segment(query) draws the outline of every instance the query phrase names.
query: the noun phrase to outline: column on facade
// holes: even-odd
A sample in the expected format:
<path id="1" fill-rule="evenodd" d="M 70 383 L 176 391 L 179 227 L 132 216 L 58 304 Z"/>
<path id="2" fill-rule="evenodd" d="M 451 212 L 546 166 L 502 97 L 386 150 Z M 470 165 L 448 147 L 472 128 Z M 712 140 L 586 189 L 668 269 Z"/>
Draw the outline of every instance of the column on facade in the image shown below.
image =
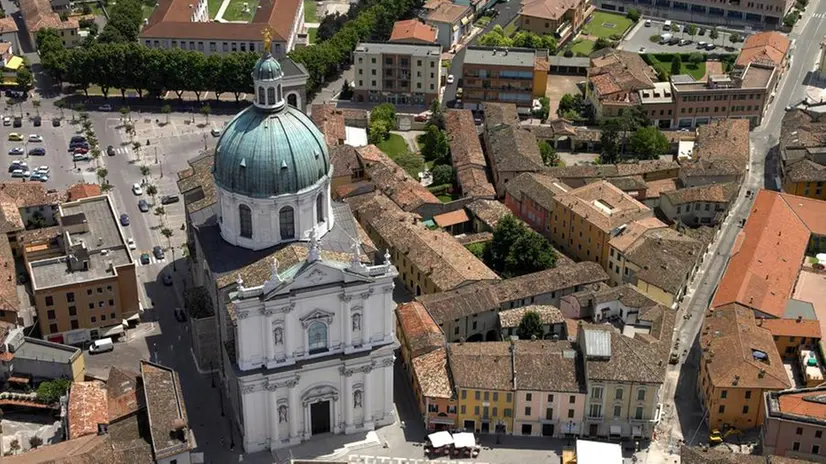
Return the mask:
<path id="1" fill-rule="evenodd" d="M 383 412 L 384 416 L 390 415 L 393 410 L 393 358 L 389 358 L 386 362 L 384 369 L 384 403 Z"/>
<path id="2" fill-rule="evenodd" d="M 342 332 L 343 348 L 346 349 L 352 345 L 351 314 L 350 302 L 352 297 L 343 295 L 341 296 Z"/>
<path id="3" fill-rule="evenodd" d="M 388 337 L 392 339 L 393 330 L 394 330 L 393 324 L 394 320 L 393 313 L 391 312 L 389 313 L 385 312 L 385 325 L 383 337 L 387 338 Z M 392 284 L 385 288 L 386 293 L 383 295 L 384 303 L 384 308 L 396 306 L 392 300 L 392 294 L 393 286 Z"/>
<path id="4" fill-rule="evenodd" d="M 365 428 L 372 429 L 373 427 L 373 395 L 371 383 L 371 370 L 369 366 L 365 369 L 364 375 L 363 390 L 362 394 L 364 405 L 364 424 Z"/>
<path id="5" fill-rule="evenodd" d="M 344 385 L 343 406 L 345 418 L 345 432 L 353 429 L 353 420 L 354 404 L 352 382 L 352 372 L 346 372 L 344 376 Z"/>
<path id="6" fill-rule="evenodd" d="M 303 434 L 305 438 L 311 437 L 311 420 L 312 422 L 311 413 L 311 409 L 309 404 L 305 407 L 303 407 L 304 415 L 304 429 Z"/>
<path id="7" fill-rule="evenodd" d="M 275 447 L 279 441 L 279 416 L 277 400 L 277 393 L 274 383 L 267 386 L 269 409 L 268 413 L 270 430 L 268 435 L 269 437 L 270 448 L 275 448 Z"/>
<path id="8" fill-rule="evenodd" d="M 369 345 L 371 341 L 372 327 L 372 317 L 370 313 L 367 294 L 362 294 L 363 301 L 362 316 L 362 336 L 364 345 Z"/>
<path id="9" fill-rule="evenodd" d="M 287 385 L 289 389 L 288 397 L 289 403 L 289 417 L 290 441 L 300 441 L 301 437 L 299 429 L 299 423 L 300 411 L 303 409 L 298 397 L 298 393 L 297 382 L 292 382 Z"/>
<path id="10" fill-rule="evenodd" d="M 275 353 L 273 327 L 269 317 L 264 316 L 261 318 L 262 342 L 264 345 L 262 352 L 264 358 L 263 362 L 267 363 L 274 358 Z"/>

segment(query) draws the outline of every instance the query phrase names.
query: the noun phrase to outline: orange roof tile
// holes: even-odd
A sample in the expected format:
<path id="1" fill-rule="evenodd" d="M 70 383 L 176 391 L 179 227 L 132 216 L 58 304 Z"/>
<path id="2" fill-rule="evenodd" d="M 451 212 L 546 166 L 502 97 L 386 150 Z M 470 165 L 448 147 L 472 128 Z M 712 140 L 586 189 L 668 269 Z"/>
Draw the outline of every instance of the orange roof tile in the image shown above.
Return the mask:
<path id="1" fill-rule="evenodd" d="M 421 303 L 416 301 L 399 305 L 396 309 L 396 314 L 400 329 L 410 351 L 411 358 L 415 358 L 444 345 L 444 337 L 439 327 Z"/>
<path id="2" fill-rule="evenodd" d="M 520 15 L 534 17 L 545 19 L 558 20 L 567 12 L 572 9 L 578 8 L 581 3 L 581 0 L 528 0 L 523 3 Z"/>
<path id="3" fill-rule="evenodd" d="M 101 195 L 102 192 L 100 186 L 96 184 L 79 183 L 71 186 L 67 190 L 67 201 L 74 201 L 79 199 Z"/>
<path id="4" fill-rule="evenodd" d="M 793 195 L 785 193 L 780 193 L 781 198 L 785 201 L 788 207 L 792 209 L 799 218 L 814 235 L 826 236 L 826 202 L 810 198 Z"/>
<path id="5" fill-rule="evenodd" d="M 76 382 L 71 385 L 69 396 L 68 414 L 69 438 L 73 439 L 92 434 L 97 434 L 99 424 L 107 424 L 109 420 L 108 406 L 105 385 L 99 381 L 91 381 L 89 382 Z"/>
<path id="6" fill-rule="evenodd" d="M 459 209 L 459 210 L 437 215 L 433 217 L 434 222 L 440 227 L 447 227 L 467 222 L 470 220 L 467 214 L 464 209 Z"/>
<path id="7" fill-rule="evenodd" d="M 789 49 L 791 42 L 784 34 L 776 31 L 763 31 L 749 36 L 744 42 L 742 49 L 736 60 L 735 66 L 744 67 L 750 63 L 756 62 L 778 66 L 782 63 Z"/>
<path id="8" fill-rule="evenodd" d="M 821 332 L 819 320 L 785 319 L 764 319 L 758 322 L 758 325 L 768 330 L 775 336 L 803 337 L 821 339 Z"/>
<path id="9" fill-rule="evenodd" d="M 413 359 L 412 364 L 413 370 L 421 389 L 423 396 L 433 398 L 449 398 L 453 397 L 453 391 L 447 366 L 447 359 L 446 350 L 442 347 L 429 353 L 417 357 Z"/>
<path id="10" fill-rule="evenodd" d="M 346 138 L 346 128 L 343 114 L 332 104 L 313 104 L 311 112 L 311 117 L 313 122 L 324 135 L 327 145 L 331 147 L 343 143 Z M 344 174 L 340 172 L 339 175 Z"/>
<path id="11" fill-rule="evenodd" d="M 437 39 L 437 31 L 435 27 L 423 23 L 416 19 L 397 21 L 394 25 L 389 42 L 408 42 L 412 41 L 430 43 L 435 43 Z"/>
<path id="12" fill-rule="evenodd" d="M 818 389 L 816 390 L 806 390 L 795 392 L 781 393 L 777 395 L 779 398 L 779 407 L 781 413 L 788 414 L 792 414 L 797 416 L 814 418 L 822 420 L 826 420 L 826 404 L 822 400 L 822 390 Z M 820 397 L 819 400 L 812 401 L 806 399 L 809 397 Z"/>
<path id="13" fill-rule="evenodd" d="M 417 180 L 412 177 L 377 147 L 373 145 L 368 145 L 356 149 L 365 167 L 365 171 L 369 179 L 377 189 L 392 199 L 399 207 L 408 212 L 413 211 L 426 204 L 441 204 L 440 200 Z"/>

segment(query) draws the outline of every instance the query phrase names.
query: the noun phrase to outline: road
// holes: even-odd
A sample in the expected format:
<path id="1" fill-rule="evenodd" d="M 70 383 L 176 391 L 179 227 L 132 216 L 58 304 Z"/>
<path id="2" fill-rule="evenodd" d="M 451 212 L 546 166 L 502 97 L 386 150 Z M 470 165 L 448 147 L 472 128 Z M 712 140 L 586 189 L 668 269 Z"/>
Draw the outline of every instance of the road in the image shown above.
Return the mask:
<path id="1" fill-rule="evenodd" d="M 663 419 L 658 427 L 658 438 L 651 446 L 647 462 L 662 462 L 665 454 L 679 451 L 678 441 L 683 439 L 690 445 L 704 442 L 708 432 L 703 429 L 703 411 L 698 406 L 696 380 L 700 358 L 697 336 L 701 328 L 703 315 L 711 300 L 731 254 L 732 246 L 740 229 L 736 223 L 748 216 L 753 200 L 745 195 L 746 190 L 756 191 L 761 188 L 775 188 L 774 180 L 776 169 L 773 153 L 779 140 L 781 122 L 787 105 L 798 102 L 804 98 L 820 53 L 819 45 L 826 32 L 826 1 L 816 0 L 810 4 L 806 14 L 789 36 L 794 41 L 791 64 L 782 79 L 774 100 L 767 111 L 762 125 L 751 132 L 751 157 L 749 170 L 741 188 L 741 192 L 706 259 L 690 288 L 690 294 L 681 305 L 678 321 L 684 321 L 676 331 L 676 339 L 680 342 L 679 350 L 688 349 L 689 355 L 685 363 L 669 367 L 664 388 L 664 412 Z"/>

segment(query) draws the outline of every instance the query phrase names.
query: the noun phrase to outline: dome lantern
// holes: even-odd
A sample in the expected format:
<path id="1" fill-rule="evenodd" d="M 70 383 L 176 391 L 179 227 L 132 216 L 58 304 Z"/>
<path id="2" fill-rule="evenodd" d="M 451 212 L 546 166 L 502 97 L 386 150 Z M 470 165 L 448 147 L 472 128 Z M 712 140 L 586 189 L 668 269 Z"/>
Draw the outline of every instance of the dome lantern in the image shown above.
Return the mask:
<path id="1" fill-rule="evenodd" d="M 286 104 L 284 98 L 282 84 L 283 72 L 279 63 L 272 55 L 270 50 L 271 46 L 271 38 L 272 30 L 267 27 L 262 30 L 263 37 L 264 51 L 262 56 L 256 63 L 253 69 L 252 74 L 255 94 L 254 105 L 259 108 L 269 111 L 278 111 L 284 108 Z"/>

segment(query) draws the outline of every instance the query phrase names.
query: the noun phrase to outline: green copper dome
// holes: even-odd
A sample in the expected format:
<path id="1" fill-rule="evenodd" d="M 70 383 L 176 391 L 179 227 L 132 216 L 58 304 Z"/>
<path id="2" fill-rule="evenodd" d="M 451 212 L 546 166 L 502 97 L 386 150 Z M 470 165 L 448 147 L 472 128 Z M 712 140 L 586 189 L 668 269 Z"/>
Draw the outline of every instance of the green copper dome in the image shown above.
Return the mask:
<path id="1" fill-rule="evenodd" d="M 283 73 L 279 63 L 273 58 L 271 54 L 267 53 L 258 60 L 254 66 L 252 76 L 254 80 L 263 81 L 278 79 L 283 77 Z"/>
<path id="2" fill-rule="evenodd" d="M 298 192 L 315 184 L 329 172 L 330 166 L 327 148 L 324 137 L 308 117 L 298 109 L 288 106 L 278 112 L 270 112 L 251 106 L 241 112 L 227 124 L 219 140 L 215 151 L 214 178 L 217 185 L 226 190 L 250 197 L 263 198 Z"/>

